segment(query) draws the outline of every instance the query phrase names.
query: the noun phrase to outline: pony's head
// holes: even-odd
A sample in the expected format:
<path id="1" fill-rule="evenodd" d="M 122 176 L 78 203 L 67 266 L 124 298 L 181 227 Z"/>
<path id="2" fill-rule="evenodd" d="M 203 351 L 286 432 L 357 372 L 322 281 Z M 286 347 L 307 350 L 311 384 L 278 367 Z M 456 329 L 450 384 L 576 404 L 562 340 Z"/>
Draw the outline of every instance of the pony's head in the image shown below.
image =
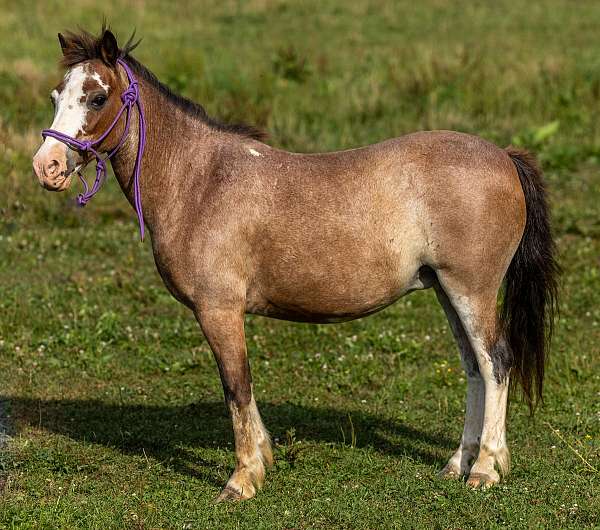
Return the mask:
<path id="1" fill-rule="evenodd" d="M 67 69 L 63 80 L 52 90 L 50 97 L 54 110 L 54 119 L 50 128 L 80 141 L 92 141 L 98 138 L 108 129 L 122 105 L 120 96 L 128 86 L 127 76 L 117 62 L 135 47 L 131 38 L 121 50 L 112 32 L 103 25 L 100 36 L 93 36 L 87 32 L 58 34 L 63 54 L 62 64 Z M 63 191 L 70 186 L 72 173 L 89 160 L 89 154 L 71 148 L 54 138 L 47 136 L 32 160 L 34 171 L 41 185 L 48 190 Z M 124 131 L 124 120 L 120 120 L 101 143 L 95 147 L 98 152 L 107 152 L 116 146 Z"/>

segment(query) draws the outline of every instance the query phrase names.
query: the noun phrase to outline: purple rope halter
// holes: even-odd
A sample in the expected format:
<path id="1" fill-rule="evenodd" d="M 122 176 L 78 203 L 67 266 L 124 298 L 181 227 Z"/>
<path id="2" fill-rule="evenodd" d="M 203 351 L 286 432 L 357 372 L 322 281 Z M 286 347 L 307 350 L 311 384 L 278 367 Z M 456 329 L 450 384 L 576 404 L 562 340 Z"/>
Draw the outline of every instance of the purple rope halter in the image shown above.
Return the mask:
<path id="1" fill-rule="evenodd" d="M 96 159 L 96 177 L 91 190 L 81 172 L 83 167 L 77 173 L 84 187 L 84 192 L 78 195 L 77 201 L 80 206 L 84 207 L 100 189 L 106 178 L 106 160 L 110 159 L 122 146 L 128 134 L 129 130 L 132 106 L 137 105 L 139 116 L 139 137 L 137 153 L 134 168 L 134 204 L 139 223 L 141 240 L 144 240 L 145 227 L 143 217 L 139 178 L 141 170 L 141 163 L 146 141 L 146 124 L 139 92 L 139 86 L 130 68 L 121 58 L 116 61 L 124 68 L 129 81 L 129 87 L 120 95 L 123 104 L 110 126 L 99 138 L 93 141 L 81 141 L 58 131 L 50 129 L 44 129 L 41 134 L 43 138 L 51 137 L 65 144 L 70 148 L 85 152 L 90 152 Z M 103 159 L 100 154 L 95 148 L 107 137 L 126 110 L 126 120 L 124 132 L 116 147 L 109 152 L 107 156 Z"/>

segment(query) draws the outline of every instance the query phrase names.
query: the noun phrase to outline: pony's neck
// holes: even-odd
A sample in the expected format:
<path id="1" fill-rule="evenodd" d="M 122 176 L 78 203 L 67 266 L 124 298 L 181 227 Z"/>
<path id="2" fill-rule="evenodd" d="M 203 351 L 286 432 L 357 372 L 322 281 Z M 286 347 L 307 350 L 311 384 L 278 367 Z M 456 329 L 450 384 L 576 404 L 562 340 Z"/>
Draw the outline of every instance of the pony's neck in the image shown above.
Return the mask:
<path id="1" fill-rule="evenodd" d="M 140 186 L 144 219 L 151 233 L 161 221 L 168 218 L 178 197 L 190 185 L 199 198 L 203 192 L 206 180 L 209 176 L 207 169 L 216 153 L 216 147 L 221 135 L 207 124 L 178 107 L 146 80 L 138 77 L 139 88 L 146 124 L 146 142 L 145 149 L 141 162 Z M 126 197 L 133 206 L 134 199 L 133 175 L 139 139 L 138 109 L 134 106 L 128 138 L 112 160 L 112 166 L 116 177 Z"/>

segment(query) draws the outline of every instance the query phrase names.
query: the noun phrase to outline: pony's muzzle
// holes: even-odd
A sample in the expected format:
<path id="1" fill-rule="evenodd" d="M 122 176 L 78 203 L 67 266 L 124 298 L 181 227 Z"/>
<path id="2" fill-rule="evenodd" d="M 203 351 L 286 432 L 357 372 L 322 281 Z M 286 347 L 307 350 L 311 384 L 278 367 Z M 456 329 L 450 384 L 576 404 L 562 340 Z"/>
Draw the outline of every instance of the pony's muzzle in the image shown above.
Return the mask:
<path id="1" fill-rule="evenodd" d="M 71 182 L 72 164 L 69 164 L 68 158 L 66 153 L 67 149 L 62 146 L 58 145 L 47 146 L 47 139 L 33 158 L 33 170 L 41 186 L 50 191 L 63 191 L 67 189 Z"/>

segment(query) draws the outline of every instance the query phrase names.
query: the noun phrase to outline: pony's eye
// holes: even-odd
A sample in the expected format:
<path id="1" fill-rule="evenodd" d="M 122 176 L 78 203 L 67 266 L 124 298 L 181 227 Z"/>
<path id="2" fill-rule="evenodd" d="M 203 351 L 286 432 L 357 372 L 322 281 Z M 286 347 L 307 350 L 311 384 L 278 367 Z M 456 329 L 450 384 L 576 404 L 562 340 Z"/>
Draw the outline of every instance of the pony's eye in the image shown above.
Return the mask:
<path id="1" fill-rule="evenodd" d="M 53 108 L 55 108 L 56 104 L 54 97 L 51 95 L 49 98 L 51 102 Z"/>
<path id="2" fill-rule="evenodd" d="M 95 109 L 99 109 L 105 104 L 107 100 L 107 96 L 103 94 L 99 94 L 95 96 L 94 96 L 91 102 L 91 106 Z"/>

